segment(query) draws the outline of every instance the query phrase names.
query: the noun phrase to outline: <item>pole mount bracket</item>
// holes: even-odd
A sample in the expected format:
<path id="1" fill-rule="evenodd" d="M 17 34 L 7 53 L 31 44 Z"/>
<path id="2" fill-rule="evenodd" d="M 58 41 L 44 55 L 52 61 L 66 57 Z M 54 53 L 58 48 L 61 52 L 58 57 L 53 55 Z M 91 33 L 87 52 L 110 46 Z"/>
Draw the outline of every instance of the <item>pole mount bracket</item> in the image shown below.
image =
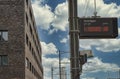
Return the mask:
<path id="1" fill-rule="evenodd" d="M 70 29 L 69 34 L 74 33 L 80 33 L 80 31 L 78 30 L 71 30 Z"/>

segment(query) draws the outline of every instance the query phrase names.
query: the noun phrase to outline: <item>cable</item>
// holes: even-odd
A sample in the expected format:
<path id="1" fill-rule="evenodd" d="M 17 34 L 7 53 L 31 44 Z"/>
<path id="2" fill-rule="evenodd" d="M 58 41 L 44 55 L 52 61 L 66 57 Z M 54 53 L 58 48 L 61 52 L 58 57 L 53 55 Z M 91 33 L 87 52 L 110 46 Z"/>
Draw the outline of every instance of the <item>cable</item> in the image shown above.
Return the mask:
<path id="1" fill-rule="evenodd" d="M 86 4 L 87 4 L 85 9 L 85 13 L 84 13 L 86 17 L 88 7 L 89 5 L 89 0 L 87 0 Z"/>
<path id="2" fill-rule="evenodd" d="M 94 0 L 94 16 L 96 17 L 97 16 L 96 5 L 96 0 Z"/>
<path id="3" fill-rule="evenodd" d="M 82 0 L 83 2 L 83 7 L 84 5 L 83 9 L 83 17 L 85 13 L 85 9 L 87 5 L 86 1 L 87 3 L 87 0 Z M 85 4 L 84 4 L 84 3 L 85 3 Z"/>

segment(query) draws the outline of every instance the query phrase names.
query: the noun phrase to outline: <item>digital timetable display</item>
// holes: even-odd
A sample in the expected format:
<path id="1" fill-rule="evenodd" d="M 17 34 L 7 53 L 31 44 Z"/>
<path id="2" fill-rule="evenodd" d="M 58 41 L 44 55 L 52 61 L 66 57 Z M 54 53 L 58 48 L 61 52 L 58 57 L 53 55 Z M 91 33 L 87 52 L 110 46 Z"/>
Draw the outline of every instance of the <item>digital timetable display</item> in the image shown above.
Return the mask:
<path id="1" fill-rule="evenodd" d="M 108 32 L 109 31 L 109 27 L 107 26 L 102 27 L 100 26 L 91 26 L 89 27 L 84 27 L 84 32 Z"/>
<path id="2" fill-rule="evenodd" d="M 80 36 L 78 37 L 83 38 L 114 38 L 118 36 L 118 28 L 117 23 L 118 25 L 117 20 L 117 18 L 79 18 L 78 23 L 79 28 L 80 32 Z"/>

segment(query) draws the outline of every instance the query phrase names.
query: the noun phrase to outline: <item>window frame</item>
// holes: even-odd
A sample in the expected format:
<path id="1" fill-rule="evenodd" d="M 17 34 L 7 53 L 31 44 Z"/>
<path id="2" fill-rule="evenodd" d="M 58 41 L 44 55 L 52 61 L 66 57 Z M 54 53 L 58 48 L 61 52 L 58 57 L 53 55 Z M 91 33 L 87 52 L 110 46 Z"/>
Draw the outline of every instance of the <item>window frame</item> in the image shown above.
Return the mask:
<path id="1" fill-rule="evenodd" d="M 8 41 L 8 30 L 0 30 L 0 41 Z"/>
<path id="2" fill-rule="evenodd" d="M 8 55 L 0 55 L 0 66 L 7 66 L 8 64 Z"/>

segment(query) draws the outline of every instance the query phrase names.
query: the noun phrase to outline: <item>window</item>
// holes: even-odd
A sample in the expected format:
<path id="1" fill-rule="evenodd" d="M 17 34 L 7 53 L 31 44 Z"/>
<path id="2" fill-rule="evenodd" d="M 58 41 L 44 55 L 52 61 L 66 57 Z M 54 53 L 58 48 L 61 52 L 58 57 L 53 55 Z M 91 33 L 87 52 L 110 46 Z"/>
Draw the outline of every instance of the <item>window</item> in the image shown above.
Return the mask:
<path id="1" fill-rule="evenodd" d="M 26 67 L 29 68 L 29 61 L 27 57 L 26 60 Z"/>
<path id="2" fill-rule="evenodd" d="M 4 30 L 1 31 L 0 29 L 0 41 L 7 41 L 8 39 L 8 31 L 2 31 Z"/>
<path id="3" fill-rule="evenodd" d="M 31 19 L 32 21 L 32 13 L 31 8 L 29 11 Z"/>
<path id="4" fill-rule="evenodd" d="M 32 65 L 32 73 L 34 73 L 34 67 Z"/>
<path id="5" fill-rule="evenodd" d="M 26 20 L 28 26 L 28 16 L 26 12 Z"/>
<path id="6" fill-rule="evenodd" d="M 26 3 L 28 7 L 28 0 L 26 0 Z"/>
<path id="7" fill-rule="evenodd" d="M 6 55 L 0 55 L 0 66 L 8 65 L 8 56 Z"/>
<path id="8" fill-rule="evenodd" d="M 32 65 L 30 61 L 30 71 L 32 71 Z"/>
<path id="9" fill-rule="evenodd" d="M 32 30 L 31 23 L 30 25 L 30 29 L 31 37 L 33 33 Z"/>
<path id="10" fill-rule="evenodd" d="M 31 42 L 29 42 L 29 49 L 31 50 L 32 49 Z"/>
<path id="11" fill-rule="evenodd" d="M 29 44 L 27 33 L 26 35 L 26 43 L 28 46 L 28 42 Z"/>

